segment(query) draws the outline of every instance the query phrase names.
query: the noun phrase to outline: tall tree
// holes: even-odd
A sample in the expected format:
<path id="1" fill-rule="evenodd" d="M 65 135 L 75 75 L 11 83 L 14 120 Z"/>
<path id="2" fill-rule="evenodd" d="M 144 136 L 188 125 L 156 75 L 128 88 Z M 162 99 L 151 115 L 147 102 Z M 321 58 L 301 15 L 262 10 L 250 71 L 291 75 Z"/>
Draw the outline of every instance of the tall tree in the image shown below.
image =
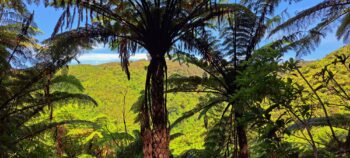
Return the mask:
<path id="1" fill-rule="evenodd" d="M 130 75 L 128 68 L 130 55 L 136 52 L 140 49 L 144 49 L 150 54 L 151 58 L 147 71 L 145 90 L 145 101 L 142 107 L 141 114 L 141 133 L 143 141 L 143 147 L 144 157 L 169 157 L 169 138 L 168 116 L 166 106 L 166 97 L 164 93 L 166 86 L 167 70 L 165 56 L 171 49 L 175 45 L 182 45 L 191 47 L 188 37 L 195 34 L 203 34 L 204 28 L 209 20 L 216 18 L 236 10 L 246 9 L 240 5 L 232 4 L 220 4 L 215 1 L 207 0 L 193 1 L 171 0 L 154 0 L 102 1 L 98 2 L 85 0 L 79 1 L 64 0 L 60 1 L 53 1 L 56 6 L 66 8 L 60 19 L 54 31 L 53 38 L 62 41 L 61 46 L 65 47 L 69 47 L 80 41 L 85 41 L 89 44 L 100 42 L 108 43 L 112 49 L 117 49 L 121 58 L 121 64 L 129 79 Z M 75 11 L 78 13 L 78 28 L 73 30 L 56 35 L 59 29 L 65 24 L 69 28 L 74 22 Z M 83 20 L 86 22 L 85 27 L 79 27 L 79 22 Z"/>
<path id="2" fill-rule="evenodd" d="M 204 70 L 209 76 L 190 78 L 172 78 L 175 86 L 171 91 L 176 92 L 201 92 L 208 93 L 210 99 L 196 108 L 184 114 L 184 116 L 175 121 L 175 124 L 186 118 L 191 116 L 198 112 L 206 113 L 210 108 L 223 103 L 227 104 L 224 109 L 222 115 L 224 119 L 225 113 L 230 113 L 231 108 L 231 117 L 235 121 L 225 121 L 231 123 L 235 122 L 234 127 L 231 137 L 237 137 L 235 144 L 239 148 L 234 149 L 234 156 L 239 157 L 249 157 L 247 133 L 246 128 L 247 124 L 244 119 L 250 103 L 246 101 L 244 96 L 238 96 L 243 92 L 239 92 L 250 88 L 239 84 L 239 77 L 249 66 L 249 62 L 256 51 L 258 44 L 263 40 L 267 30 L 273 28 L 274 24 L 280 17 L 274 15 L 275 9 L 281 1 L 241 1 L 249 10 L 234 11 L 230 16 L 227 16 L 222 28 L 219 28 L 220 39 L 209 34 L 200 36 L 197 40 L 192 40 L 192 44 L 203 55 L 200 60 L 193 56 L 186 55 L 185 50 L 179 48 L 180 59 L 198 66 Z M 278 50 L 284 46 L 283 40 L 279 40 L 273 43 L 270 47 Z M 250 100 L 258 100 L 269 92 L 272 93 L 270 90 L 253 96 Z M 275 52 L 265 48 L 262 51 L 270 52 L 267 57 Z M 269 83 L 261 83 L 260 88 L 264 84 Z M 254 60 L 250 64 L 254 64 Z"/>

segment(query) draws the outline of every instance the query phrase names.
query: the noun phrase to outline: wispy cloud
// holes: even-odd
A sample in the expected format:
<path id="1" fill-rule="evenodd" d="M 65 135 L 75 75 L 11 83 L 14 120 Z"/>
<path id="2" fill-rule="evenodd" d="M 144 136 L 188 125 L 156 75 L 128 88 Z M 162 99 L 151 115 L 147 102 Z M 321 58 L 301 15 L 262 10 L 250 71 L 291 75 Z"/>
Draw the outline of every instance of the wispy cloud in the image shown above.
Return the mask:
<path id="1" fill-rule="evenodd" d="M 89 53 L 81 55 L 77 59 L 83 64 L 101 64 L 111 62 L 119 62 L 120 60 L 120 58 L 118 54 L 116 52 L 115 54 L 109 53 Z M 147 59 L 147 54 L 143 53 L 138 53 L 140 54 L 136 54 L 130 57 L 130 60 L 138 60 Z M 75 64 L 75 61 L 74 63 L 71 64 Z"/>
<path id="2" fill-rule="evenodd" d="M 94 46 L 93 47 L 94 50 L 103 50 L 107 48 L 108 48 L 108 46 L 102 43 L 99 43 Z"/>

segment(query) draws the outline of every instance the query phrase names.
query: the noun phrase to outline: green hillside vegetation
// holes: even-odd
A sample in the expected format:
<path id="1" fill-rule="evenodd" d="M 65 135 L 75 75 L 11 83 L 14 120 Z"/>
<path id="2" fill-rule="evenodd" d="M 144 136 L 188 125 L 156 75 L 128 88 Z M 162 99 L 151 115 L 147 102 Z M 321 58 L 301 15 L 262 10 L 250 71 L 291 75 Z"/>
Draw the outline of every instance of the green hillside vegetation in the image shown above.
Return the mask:
<path id="1" fill-rule="evenodd" d="M 131 110 L 132 105 L 137 102 L 144 87 L 144 81 L 146 73 L 145 69 L 149 61 L 137 61 L 130 64 L 131 80 L 128 81 L 123 71 L 122 71 L 119 63 L 111 63 L 99 65 L 74 65 L 69 67 L 69 74 L 78 78 L 81 82 L 85 89 L 85 93 L 92 97 L 97 101 L 98 105 L 97 107 L 86 107 L 82 110 L 81 108 L 73 108 L 61 109 L 54 112 L 56 116 L 64 115 L 76 119 L 87 119 L 93 121 L 100 117 L 105 117 L 108 121 L 107 125 L 111 132 L 123 132 L 124 130 L 123 118 L 124 96 L 125 93 L 125 112 L 127 129 L 128 131 L 139 130 L 139 124 L 136 124 L 135 121 L 137 114 Z M 171 149 L 173 150 L 173 154 L 177 155 L 188 149 L 199 149 L 203 147 L 203 134 L 205 131 L 202 120 L 198 120 L 194 117 L 185 121 L 171 131 L 174 133 L 183 133 L 184 135 L 173 140 L 171 144 Z M 175 94 L 169 94 L 167 99 L 168 109 L 170 116 L 170 123 L 181 116 L 183 112 L 187 111 L 194 107 L 198 102 L 199 94 L 183 93 L 179 93 Z M 192 65 L 182 64 L 181 65 L 177 62 L 168 61 L 169 76 L 173 74 L 185 75 L 189 76 L 196 75 L 202 75 L 202 71 Z"/>
<path id="2" fill-rule="evenodd" d="M 139 132 L 140 126 L 137 120 L 137 112 L 135 108 L 144 88 L 145 69 L 149 61 L 142 60 L 131 62 L 130 66 L 131 80 L 127 79 L 118 62 L 99 65 L 72 65 L 57 72 L 55 76 L 70 76 L 71 80 L 75 78 L 82 83 L 77 87 L 62 84 L 54 85 L 51 89 L 74 93 L 78 93 L 83 89 L 83 93 L 93 98 L 99 104 L 95 106 L 81 102 L 69 102 L 54 108 L 52 121 L 57 122 L 69 120 L 85 120 L 88 124 L 66 124 L 48 131 L 29 141 L 25 141 L 21 152 L 17 151 L 16 155 L 24 157 L 30 152 L 30 156 L 53 157 L 59 148 L 67 157 L 89 157 L 89 155 L 99 155 L 103 157 L 111 157 L 128 153 L 141 152 L 138 146 L 129 146 L 139 140 Z M 340 63 L 331 64 L 342 55 L 350 55 L 350 46 L 346 46 L 317 61 L 301 62 L 300 70 L 305 77 L 317 91 L 322 100 L 327 104 L 327 110 L 332 120 L 336 134 L 342 140 L 346 140 L 347 130 L 343 128 L 350 119 L 350 101 L 340 98 L 330 86 L 319 86 L 323 84 L 322 77 L 316 75 L 327 65 L 329 70 L 333 72 L 336 79 L 346 92 L 350 91 L 350 70 Z M 176 157 L 188 152 L 205 149 L 206 143 L 205 141 L 210 128 L 215 125 L 217 120 L 221 117 L 222 107 L 218 106 L 210 112 L 209 116 L 199 118 L 197 114 L 186 119 L 172 129 L 170 133 L 177 136 L 171 142 L 170 146 L 172 154 Z M 297 99 L 293 103 L 295 111 L 303 111 L 303 108 L 308 107 L 307 111 L 310 115 L 300 113 L 300 117 L 310 121 L 311 130 L 322 157 L 332 156 L 331 152 L 335 147 L 332 141 L 329 128 L 323 119 L 324 113 L 307 86 L 306 82 L 294 71 L 282 75 L 284 79 L 290 77 L 294 83 L 305 87 L 306 106 Z M 311 155 L 312 149 L 305 135 L 306 131 L 293 116 L 287 115 L 283 119 L 288 120 L 289 132 L 283 134 L 283 140 L 291 144 L 291 146 L 286 146 L 285 150 L 292 153 L 298 150 L 299 154 L 306 157 Z M 186 112 L 194 109 L 202 98 L 207 96 L 197 93 L 178 93 L 167 93 L 167 106 L 171 124 Z M 167 60 L 168 70 L 168 76 L 176 75 L 185 76 L 204 76 L 204 71 L 193 65 Z M 252 152 L 252 157 L 261 157 L 265 151 L 264 146 L 260 141 L 257 133 L 253 130 L 248 133 L 249 147 Z M 40 117 L 28 122 L 28 125 L 50 120 L 50 113 L 42 113 Z M 287 109 L 280 109 L 273 112 L 272 120 L 276 120 Z M 345 64 L 349 65 L 348 60 Z M 61 147 L 57 148 L 60 143 Z"/>
<path id="3" fill-rule="evenodd" d="M 130 133 L 135 130 L 139 130 L 139 124 L 135 122 L 137 114 L 131 109 L 133 104 L 136 103 L 144 87 L 144 80 L 146 73 L 145 68 L 149 61 L 135 61 L 130 64 L 131 80 L 127 80 L 118 63 L 111 63 L 99 65 L 75 65 L 69 66 L 69 74 L 74 76 L 81 81 L 86 93 L 97 101 L 98 106 L 94 107 L 89 106 L 79 107 L 73 105 L 55 110 L 55 119 L 67 119 L 65 118 L 88 120 L 105 127 L 109 132 L 124 132 L 123 113 L 123 108 L 125 108 L 125 116 L 127 131 Z M 198 114 L 184 121 L 175 127 L 172 131 L 173 134 L 178 133 L 184 134 L 171 141 L 171 146 L 172 154 L 178 155 L 190 149 L 203 149 L 206 130 L 203 119 L 198 119 Z M 199 93 L 177 93 L 175 94 L 168 94 L 167 103 L 170 116 L 170 123 L 182 116 L 184 112 L 188 111 L 195 107 L 201 97 Z M 301 69 L 307 79 L 311 81 L 315 87 L 318 85 L 319 81 L 314 80 L 317 73 L 326 65 L 332 62 L 336 59 L 335 55 L 346 54 L 350 54 L 350 46 L 346 46 L 330 54 L 325 58 L 321 60 L 303 63 Z M 175 74 L 187 76 L 203 75 L 203 71 L 195 66 L 171 61 L 167 61 L 168 63 L 169 76 Z M 348 79 L 350 75 L 343 65 L 338 64 L 330 69 L 335 70 L 336 78 L 339 82 L 348 92 L 350 89 L 350 84 Z M 300 131 L 290 136 L 286 135 L 286 140 L 292 143 L 301 150 L 311 150 L 307 141 L 303 140 Z M 326 127 L 317 127 L 312 129 L 315 133 L 316 142 L 329 141 L 329 129 Z M 329 90 L 321 89 L 319 91 L 322 99 L 332 103 L 340 103 L 340 99 Z M 331 105 L 328 110 L 330 114 L 334 115 L 339 114 L 349 114 L 347 107 L 343 107 Z M 306 86 L 305 82 L 299 77 L 295 77 L 292 75 L 297 83 Z M 79 139 L 87 139 L 92 133 L 101 140 L 103 136 L 99 136 L 98 133 L 89 132 L 91 133 Z M 324 116 L 320 108 L 316 108 L 316 117 L 322 117 Z M 346 134 L 346 131 L 341 128 L 336 128 L 337 134 Z M 68 133 L 75 134 L 79 133 L 79 129 L 69 129 Z M 254 141 L 255 137 L 255 133 L 250 133 L 249 140 Z M 84 127 L 81 132 L 87 132 Z M 124 94 L 125 96 L 125 106 L 124 103 Z M 274 113 L 280 113 L 279 110 Z"/>
<path id="4" fill-rule="evenodd" d="M 350 45 L 341 48 L 329 54 L 323 59 L 314 61 L 302 62 L 299 65 L 301 66 L 300 71 L 306 79 L 312 86 L 326 106 L 328 114 L 333 125 L 337 137 L 344 142 L 347 137 L 348 129 L 344 128 L 348 123 L 350 114 L 349 111 L 349 107 L 350 99 L 346 96 L 350 89 L 350 64 L 348 60 L 346 60 L 350 54 Z M 332 154 L 332 150 L 337 150 L 336 142 L 331 135 L 331 131 L 325 120 L 325 114 L 319 102 L 308 85 L 296 71 L 295 71 L 288 74 L 287 76 L 291 77 L 295 83 L 304 87 L 305 95 L 302 97 L 305 102 L 301 102 L 300 100 L 294 100 L 295 112 L 299 109 L 309 111 L 306 117 L 308 121 L 315 140 L 320 151 L 320 155 L 323 157 L 330 157 Z M 312 152 L 309 143 L 304 139 L 307 138 L 305 129 L 304 129 L 286 137 L 286 140 L 291 142 L 299 148 L 297 149 Z M 328 78 L 334 78 L 334 81 Z M 294 124 L 291 129 L 294 129 Z M 343 63 L 339 61 L 346 61 Z"/>
<path id="5" fill-rule="evenodd" d="M 342 63 L 332 64 L 337 59 L 337 56 L 350 56 L 350 46 L 345 46 L 329 54 L 324 58 L 320 60 L 309 62 L 305 64 L 302 64 L 301 72 L 303 73 L 307 80 L 311 82 L 315 89 L 316 88 L 322 85 L 322 78 L 319 74 L 326 65 L 330 65 L 327 67 L 333 74 L 335 79 L 344 89 L 347 93 L 350 89 L 350 80 L 348 80 L 350 77 L 349 69 L 350 70 L 349 64 L 347 61 L 344 66 Z M 347 102 L 344 103 L 340 98 L 335 95 L 335 90 L 331 87 L 323 87 L 319 89 L 319 93 L 322 99 L 331 104 L 333 104 L 332 108 L 330 109 L 330 113 L 348 113 L 347 106 Z M 295 82 L 305 85 L 305 83 L 301 78 L 296 78 Z M 343 103 L 343 106 L 333 106 L 336 105 L 340 105 Z"/>

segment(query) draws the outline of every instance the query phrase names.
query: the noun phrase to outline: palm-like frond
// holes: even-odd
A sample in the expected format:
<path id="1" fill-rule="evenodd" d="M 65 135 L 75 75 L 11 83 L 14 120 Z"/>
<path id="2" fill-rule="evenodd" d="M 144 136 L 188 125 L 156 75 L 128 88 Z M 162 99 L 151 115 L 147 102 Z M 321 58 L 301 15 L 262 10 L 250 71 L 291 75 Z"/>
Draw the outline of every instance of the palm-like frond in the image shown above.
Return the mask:
<path id="1" fill-rule="evenodd" d="M 344 38 L 345 43 L 347 41 L 349 41 L 350 36 L 349 38 L 350 33 L 349 35 L 350 31 L 349 33 L 350 29 L 349 30 L 350 19 L 350 14 L 348 13 L 346 13 L 346 14 L 342 20 L 341 24 L 340 25 L 337 30 L 336 34 L 338 38 L 339 39 Z"/>
<path id="2" fill-rule="evenodd" d="M 233 133 L 234 135 L 232 123 L 230 117 L 225 116 L 220 119 L 212 128 L 210 128 L 206 134 L 205 140 L 205 144 L 206 150 L 210 151 L 210 157 L 229 157 L 233 155 L 234 153 L 232 149 L 233 149 L 233 147 L 231 143 L 233 143 Z"/>
<path id="3" fill-rule="evenodd" d="M 35 124 L 31 122 L 43 113 L 47 112 L 47 109 L 51 109 L 51 117 L 53 106 L 62 106 L 72 104 L 97 105 L 97 102 L 89 96 L 79 93 L 71 93 L 63 91 L 57 87 L 50 90 L 50 87 L 68 85 L 75 88 L 80 92 L 84 89 L 79 81 L 74 77 L 66 75 L 64 76 L 57 76 L 52 80 L 51 76 L 73 59 L 80 50 L 75 47 L 64 47 L 60 48 L 56 45 L 63 41 L 50 41 L 46 47 L 42 48 L 32 36 L 39 32 L 32 21 L 34 14 L 28 16 L 17 9 L 15 5 L 24 5 L 23 1 L 1 1 L 1 7 L 4 7 L 13 9 L 24 17 L 23 23 L 14 23 L 0 26 L 0 49 L 1 53 L 0 60 L 0 120 L 0 147 L 1 153 L 10 153 L 8 149 L 12 149 L 15 153 L 20 142 L 25 139 L 32 138 L 45 131 L 54 127 L 65 124 L 80 123 L 90 123 L 83 120 L 56 122 L 46 121 L 40 121 Z M 82 47 L 91 47 L 88 45 L 82 45 Z M 14 6 L 6 6 L 12 4 Z"/>
<path id="4" fill-rule="evenodd" d="M 213 107 L 218 105 L 219 104 L 224 102 L 225 100 L 215 98 L 211 98 L 211 99 L 203 101 L 194 108 L 191 110 L 183 113 L 181 117 L 177 118 L 171 125 L 170 128 L 174 128 L 176 125 L 189 118 L 195 115 L 196 114 L 201 113 L 200 117 L 206 114 L 206 112 L 210 110 Z"/>
<path id="5" fill-rule="evenodd" d="M 95 123 L 89 121 L 83 120 L 66 120 L 66 121 L 47 123 L 43 122 L 35 124 L 25 127 L 23 127 L 23 130 L 19 130 L 22 136 L 23 137 L 19 137 L 19 139 L 15 140 L 12 141 L 15 142 L 15 143 L 21 141 L 21 140 L 31 138 L 49 129 L 57 127 L 58 125 L 73 124 L 81 124 L 95 126 Z"/>
<path id="6" fill-rule="evenodd" d="M 335 114 L 337 115 L 329 116 L 329 118 L 332 121 L 332 125 L 335 127 L 341 127 L 339 128 L 347 127 L 349 126 L 349 122 L 350 116 L 348 115 L 347 115 Z M 327 120 L 328 118 L 324 117 L 318 117 L 309 119 L 305 122 L 308 126 L 312 127 L 323 126 L 329 126 L 327 122 Z M 291 125 L 287 128 L 290 130 L 301 130 L 305 128 L 305 125 L 304 125 L 300 123 L 296 123 Z"/>
<path id="7" fill-rule="evenodd" d="M 289 30 L 293 28 L 297 29 L 298 27 L 303 26 L 304 26 L 306 21 L 306 25 L 312 23 L 313 21 L 309 19 L 311 19 L 317 17 L 323 17 L 325 14 L 327 17 L 322 18 L 323 20 L 328 19 L 333 15 L 334 15 L 333 10 L 336 14 L 343 11 L 342 9 L 346 9 L 346 5 L 350 3 L 349 1 L 336 0 L 332 1 L 324 1 L 316 5 L 301 12 L 297 15 L 296 16 L 289 19 L 285 22 L 274 29 L 271 33 L 272 34 L 284 29 L 288 29 Z"/>
<path id="8" fill-rule="evenodd" d="M 59 75 L 54 77 L 51 82 L 54 87 L 54 89 L 66 89 L 73 90 L 75 89 L 81 92 L 84 91 L 84 88 L 80 81 L 74 76 L 70 75 Z"/>
<path id="9" fill-rule="evenodd" d="M 33 19 L 34 13 L 27 15 L 16 15 L 19 13 L 17 12 L 14 13 L 10 12 L 16 16 L 20 16 L 24 20 L 21 22 L 12 23 L 0 26 L 0 36 L 1 34 L 0 46 L 6 49 L 9 53 L 4 52 L 6 56 L 6 59 L 3 59 L 4 64 L 6 63 L 11 64 L 17 67 L 24 65 L 24 60 L 29 61 L 33 58 L 32 50 L 40 49 L 40 47 L 37 43 L 36 39 L 32 37 L 39 32 L 37 28 L 33 25 Z M 5 71 L 8 72 L 8 70 Z"/>
<path id="10" fill-rule="evenodd" d="M 335 0 L 333 1 L 324 1 L 317 4 L 309 8 L 304 10 L 276 27 L 270 32 L 270 36 L 279 32 L 284 31 L 286 34 L 295 35 L 295 39 L 292 41 L 291 48 L 296 49 L 297 55 L 302 55 L 309 52 L 315 48 L 320 42 L 323 37 L 333 30 L 337 20 L 343 18 L 342 22 L 338 28 L 337 35 L 339 39 L 343 38 L 346 42 L 348 39 L 348 16 L 347 16 L 350 3 L 350 1 Z M 304 32 L 305 29 L 309 29 L 308 31 Z"/>
<path id="11" fill-rule="evenodd" d="M 62 103 L 62 102 L 66 104 L 69 103 L 81 103 L 82 105 L 86 105 L 91 104 L 96 106 L 98 105 L 96 101 L 91 97 L 87 95 L 83 94 L 75 94 L 64 92 L 54 92 L 50 95 L 54 96 L 52 98 L 53 101 Z"/>
<path id="12" fill-rule="evenodd" d="M 1 6 L 2 4 L 2 9 L 13 9 L 17 12 L 21 14 L 24 14 L 29 12 L 27 11 L 25 3 L 21 0 L 4 0 L 0 2 Z"/>
<path id="13" fill-rule="evenodd" d="M 85 29 L 89 30 L 87 34 L 80 34 L 83 39 L 100 37 L 99 42 L 108 42 L 112 48 L 117 48 L 121 58 L 121 63 L 123 68 L 129 77 L 128 66 L 128 61 L 130 54 L 135 53 L 139 45 L 146 49 L 153 57 L 152 52 L 157 52 L 156 47 L 163 45 L 169 50 L 170 46 L 193 28 L 199 27 L 203 27 L 207 21 L 219 16 L 233 12 L 235 10 L 241 10 L 250 11 L 246 8 L 236 4 L 219 4 L 213 5 L 211 1 L 196 2 L 192 3 L 181 1 L 160 1 L 156 3 L 143 1 L 141 2 L 131 0 L 126 2 L 118 1 L 103 3 L 84 1 L 80 1 L 75 3 L 71 1 L 62 1 L 58 4 L 66 8 L 59 21 L 53 35 L 57 33 L 59 28 L 63 27 L 65 22 L 68 27 L 75 20 L 70 8 L 79 8 L 75 10 L 79 15 L 78 22 L 82 17 L 82 9 L 90 10 L 90 16 L 98 19 L 95 24 L 87 25 Z M 102 30 L 110 30 L 106 32 L 95 32 L 95 30 Z M 63 34 L 54 38 L 61 38 Z M 163 10 L 157 13 L 156 10 Z M 67 36 L 65 39 L 72 38 Z M 119 8 L 117 12 L 114 9 Z M 161 15 L 154 15 L 158 13 Z M 164 56 L 165 51 L 162 55 Z"/>

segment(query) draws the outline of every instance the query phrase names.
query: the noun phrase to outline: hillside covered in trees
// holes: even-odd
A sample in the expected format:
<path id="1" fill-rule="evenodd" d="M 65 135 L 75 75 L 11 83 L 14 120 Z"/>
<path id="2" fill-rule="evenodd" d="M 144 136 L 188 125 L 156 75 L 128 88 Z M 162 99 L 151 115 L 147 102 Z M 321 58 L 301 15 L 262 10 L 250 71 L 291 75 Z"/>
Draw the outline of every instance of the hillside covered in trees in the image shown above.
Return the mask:
<path id="1" fill-rule="evenodd" d="M 139 125 L 134 123 L 137 114 L 131 110 L 132 105 L 136 102 L 140 95 L 144 81 L 142 80 L 146 74 L 145 69 L 147 65 L 147 61 L 137 61 L 131 63 L 130 70 L 133 77 L 129 82 L 125 77 L 117 63 L 110 63 L 96 66 L 88 65 L 78 65 L 70 66 L 69 70 L 69 74 L 76 76 L 82 83 L 85 88 L 85 92 L 100 102 L 98 107 L 84 109 L 89 111 L 91 117 L 101 114 L 105 114 L 107 119 L 114 120 L 110 126 L 116 126 L 116 131 L 124 131 L 123 117 L 124 99 L 125 94 L 126 123 L 129 131 L 137 130 Z M 179 133 L 183 134 L 172 141 L 170 147 L 174 155 L 178 155 L 190 149 L 203 149 L 205 142 L 204 136 L 207 131 L 204 120 L 197 115 L 188 119 L 172 130 L 174 134 Z M 177 93 L 169 95 L 168 107 L 170 118 L 170 122 L 173 122 L 187 111 L 193 109 L 199 102 L 198 100 L 202 99 L 202 95 L 198 93 Z M 312 80 L 314 76 L 326 65 L 331 63 L 336 59 L 336 55 L 350 55 L 350 47 L 346 46 L 336 51 L 331 53 L 323 59 L 315 61 L 309 61 L 305 63 L 301 62 L 301 70 L 308 80 Z M 202 76 L 204 72 L 193 65 L 179 64 L 178 62 L 168 61 L 169 75 Z M 338 81 L 346 89 L 350 89 L 350 81 L 346 79 L 350 78 L 350 74 L 345 67 L 339 65 L 330 69 L 335 70 L 335 74 Z M 325 124 L 319 123 L 314 130 L 319 132 L 316 136 L 319 142 L 327 143 L 329 140 L 327 133 L 329 132 Z M 304 150 L 309 148 L 308 142 L 298 136 L 286 135 L 288 141 L 295 143 L 296 147 Z M 340 118 L 346 125 L 350 118 L 350 114 L 347 112 L 347 108 L 335 106 L 331 106 L 329 110 L 332 115 L 341 114 L 345 114 L 345 118 Z M 340 103 L 341 99 L 328 93 L 329 91 L 322 89 L 320 93 L 322 100 Z M 299 77 L 294 80 L 302 85 L 306 86 L 305 82 Z M 96 80 L 93 76 L 100 76 L 103 74 L 107 77 Z M 253 133 L 249 139 L 253 141 L 256 133 Z M 339 134 L 347 132 L 339 128 Z M 317 87 L 319 85 L 314 82 L 313 86 Z M 319 116 L 324 115 L 320 111 Z M 278 109 L 275 113 L 279 113 Z"/>
<path id="2" fill-rule="evenodd" d="M 304 0 L 253 0 L 229 1 L 203 0 L 193 1 L 177 0 L 28 0 L 2 0 L 0 4 L 0 157 L 8 157 L 107 158 L 111 157 L 124 158 L 250 158 L 307 158 L 350 157 L 350 45 L 348 45 L 350 28 L 350 1 L 340 0 L 306 1 L 310 6 L 290 16 L 284 15 L 293 12 L 287 9 L 283 11 L 280 6 L 300 7 Z M 34 17 L 43 15 L 29 9 L 33 6 L 55 9 L 59 14 L 57 21 L 50 31 L 51 35 L 40 41 L 37 39 L 42 32 Z M 82 55 L 95 51 L 99 45 L 118 55 L 119 62 L 92 65 L 81 63 Z M 314 52 L 324 40 L 344 40 L 341 48 L 318 60 L 304 61 L 305 56 Z M 145 52 L 148 60 L 132 60 L 133 55 Z M 92 53 L 89 60 L 98 60 L 100 53 Z M 294 53 L 295 57 L 287 59 L 288 53 Z M 109 53 L 106 58 L 115 57 Z"/>
<path id="3" fill-rule="evenodd" d="M 99 65 L 72 65 L 58 73 L 66 73 L 73 76 L 81 82 L 81 86 L 84 87 L 83 93 L 88 95 L 95 99 L 99 105 L 95 106 L 80 104 L 71 104 L 68 106 L 57 108 L 54 112 L 54 120 L 59 122 L 67 119 L 76 120 L 85 120 L 90 121 L 96 125 L 96 128 L 76 125 L 70 125 L 64 126 L 65 131 L 62 137 L 63 152 L 72 152 L 76 156 L 89 155 L 89 152 L 95 152 L 100 151 L 103 156 L 110 156 L 114 155 L 116 151 L 122 150 L 138 137 L 138 132 L 137 111 L 134 104 L 137 104 L 138 100 L 142 93 L 144 83 L 143 79 L 146 74 L 147 61 L 136 61 L 131 63 L 130 68 L 131 75 L 133 76 L 131 80 L 127 80 L 118 63 L 110 63 Z M 177 135 L 172 141 L 170 145 L 171 150 L 174 155 L 178 156 L 192 150 L 203 150 L 208 143 L 205 138 L 208 131 L 208 124 L 204 119 L 218 119 L 219 115 L 212 115 L 208 118 L 199 117 L 198 113 L 196 115 L 187 119 L 172 129 L 172 134 Z M 204 95 L 197 93 L 180 93 L 170 93 L 168 96 L 168 108 L 170 119 L 170 123 L 172 123 L 199 104 L 199 100 L 203 99 Z M 346 46 L 336 51 L 331 53 L 323 59 L 315 61 L 301 62 L 301 70 L 308 80 L 312 81 L 314 77 L 326 65 L 331 63 L 336 59 L 336 55 L 350 55 L 350 47 Z M 342 127 L 347 125 L 350 117 L 347 107 L 333 105 L 328 109 L 334 120 L 336 128 L 337 134 L 345 139 L 346 131 Z M 195 66 L 168 60 L 167 62 L 170 76 L 174 75 L 191 76 L 202 76 L 205 72 Z M 310 126 L 314 126 L 315 138 L 322 150 L 329 150 L 327 145 L 331 139 L 329 135 L 329 130 L 324 120 L 314 120 L 320 122 L 310 122 Z M 292 129 L 293 134 L 289 133 L 284 135 L 284 141 L 291 142 L 290 150 L 302 150 L 306 154 L 312 150 L 302 134 L 295 129 Z M 44 143 L 31 152 L 35 154 L 49 157 L 54 155 L 53 151 L 55 144 L 51 136 L 51 131 L 41 136 L 37 141 Z M 335 73 L 338 82 L 347 90 L 350 86 L 348 79 L 350 74 L 346 68 L 340 65 L 331 68 Z M 341 99 L 323 88 L 318 91 L 323 101 L 340 103 Z M 256 139 L 257 133 L 252 131 L 248 137 L 251 142 L 252 153 L 258 153 L 255 156 L 259 157 L 259 144 Z M 294 77 L 294 81 L 304 86 L 307 86 L 301 77 Z M 275 110 L 271 115 L 276 116 L 284 110 Z M 88 147 L 89 143 L 97 147 L 88 152 Z M 139 152 L 136 147 L 129 149 L 131 153 Z M 323 116 L 322 111 L 316 110 L 317 116 Z M 50 117 L 44 114 L 40 119 L 47 119 Z M 315 87 L 319 86 L 316 82 L 311 84 Z M 39 144 L 35 140 L 32 145 Z M 344 115 L 337 118 L 338 114 Z M 286 76 L 291 74 L 282 74 Z"/>
<path id="4" fill-rule="evenodd" d="M 134 76 L 129 82 L 125 77 L 117 63 L 111 63 L 97 66 L 85 65 L 80 65 L 70 66 L 70 74 L 76 76 L 82 83 L 85 88 L 85 92 L 94 98 L 99 101 L 99 106 L 89 110 L 92 118 L 97 115 L 105 114 L 107 118 L 114 121 L 111 126 L 115 126 L 117 131 L 124 131 L 123 117 L 124 97 L 125 94 L 126 124 L 130 131 L 138 129 L 138 125 L 134 123 L 136 116 L 131 108 L 133 103 L 136 103 L 144 84 L 143 79 L 146 74 L 145 69 L 147 65 L 147 61 L 137 61 L 130 64 L 131 75 Z M 170 145 L 173 155 L 179 155 L 190 149 L 203 149 L 205 142 L 204 137 L 207 131 L 204 120 L 196 115 L 188 119 L 172 130 L 173 134 L 180 133 L 182 135 L 173 140 Z M 176 93 L 168 95 L 168 107 L 170 118 L 170 122 L 174 122 L 178 118 L 186 112 L 196 107 L 202 97 L 199 93 Z M 312 81 L 315 75 L 327 65 L 332 63 L 336 59 L 336 55 L 350 55 L 350 47 L 346 46 L 336 51 L 331 53 L 323 59 L 316 61 L 309 61 L 305 63 L 301 62 L 301 70 L 308 80 Z M 177 62 L 168 61 L 169 75 L 202 76 L 204 72 L 193 65 L 181 64 Z M 350 89 L 350 74 L 344 66 L 339 65 L 331 68 L 335 73 L 337 81 L 346 89 Z M 344 117 L 336 118 L 335 122 L 339 121 L 340 127 L 350 121 L 350 114 L 347 107 L 331 106 L 329 110 L 331 115 L 344 114 Z M 320 122 L 313 130 L 318 131 L 315 135 L 317 141 L 326 145 L 330 139 L 328 135 L 329 131 L 325 122 Z M 301 150 L 310 150 L 307 142 L 300 133 L 290 135 L 286 134 L 287 140 L 295 144 L 295 148 Z M 320 95 L 322 100 L 332 103 L 342 103 L 341 98 L 333 95 L 333 93 L 324 89 L 320 89 Z M 308 86 L 300 77 L 296 77 L 295 81 L 301 85 Z M 342 128 L 336 128 L 341 136 L 343 133 L 345 138 L 346 132 Z M 255 141 L 256 133 L 251 133 L 249 140 Z M 93 76 L 103 76 L 107 77 L 96 80 Z M 311 84 L 315 87 L 320 86 L 316 83 Z M 317 115 L 324 116 L 320 110 Z M 279 109 L 274 112 L 279 114 Z"/>

